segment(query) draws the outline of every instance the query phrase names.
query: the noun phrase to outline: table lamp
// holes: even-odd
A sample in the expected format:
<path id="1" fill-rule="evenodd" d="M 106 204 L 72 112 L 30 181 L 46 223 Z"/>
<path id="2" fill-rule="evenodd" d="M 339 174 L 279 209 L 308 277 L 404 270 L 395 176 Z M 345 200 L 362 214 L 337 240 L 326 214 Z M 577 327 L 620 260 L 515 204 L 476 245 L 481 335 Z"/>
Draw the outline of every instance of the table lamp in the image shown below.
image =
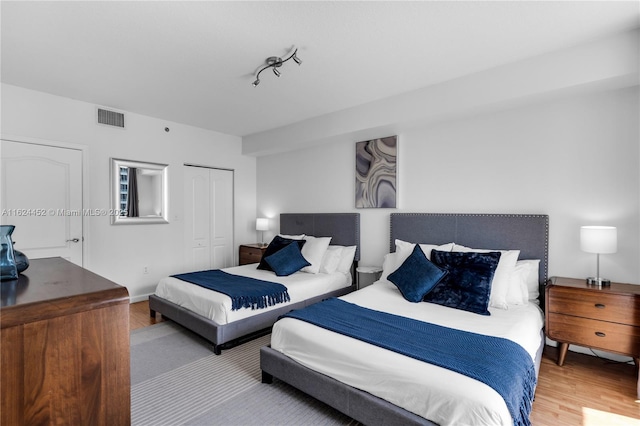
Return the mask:
<path id="1" fill-rule="evenodd" d="M 580 246 L 582 251 L 597 254 L 597 268 L 595 277 L 588 277 L 586 281 L 588 285 L 606 286 L 610 286 L 610 280 L 606 279 L 600 277 L 599 264 L 599 258 L 600 254 L 608 254 L 617 252 L 617 228 L 612 226 L 582 226 L 580 232 Z"/>
<path id="2" fill-rule="evenodd" d="M 261 231 L 261 245 L 263 246 L 267 245 L 264 242 L 264 231 L 270 230 L 269 229 L 269 222 L 268 218 L 257 218 L 256 223 L 256 229 L 257 231 Z"/>

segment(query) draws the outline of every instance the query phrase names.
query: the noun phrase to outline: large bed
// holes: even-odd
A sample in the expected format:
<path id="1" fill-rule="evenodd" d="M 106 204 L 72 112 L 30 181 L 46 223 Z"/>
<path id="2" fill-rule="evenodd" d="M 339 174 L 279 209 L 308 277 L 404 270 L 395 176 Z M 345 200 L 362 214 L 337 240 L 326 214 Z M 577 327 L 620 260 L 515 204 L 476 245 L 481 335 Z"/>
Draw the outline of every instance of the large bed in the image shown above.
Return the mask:
<path id="1" fill-rule="evenodd" d="M 274 377 L 295 387 L 365 424 L 438 424 L 442 425 L 473 424 L 514 424 L 515 419 L 502 396 L 487 384 L 451 370 L 404 355 L 293 317 L 285 317 L 274 324 L 270 346 L 261 348 L 261 365 L 264 383 L 270 383 Z M 521 287 L 525 300 L 517 303 L 512 299 L 503 307 L 497 295 L 488 308 L 490 315 L 483 315 L 433 303 L 409 303 L 388 278 L 396 266 L 386 258 L 382 278 L 366 288 L 341 297 L 337 300 L 379 312 L 397 315 L 421 322 L 498 338 L 518 348 L 524 364 L 531 364 L 537 378 L 544 342 L 542 309 L 539 303 L 539 286 L 546 282 L 548 260 L 548 215 L 478 214 L 445 214 L 397 213 L 390 216 L 390 256 L 409 242 L 447 252 L 473 252 L 477 249 L 500 250 L 503 259 L 510 258 L 517 251 L 517 265 L 529 268 L 529 288 Z M 527 425 L 528 417 L 515 423 Z M 365 320 L 358 317 L 354 323 Z"/>
<path id="2" fill-rule="evenodd" d="M 320 238 L 331 237 L 330 248 L 352 247 L 353 261 L 349 263 L 348 272 L 314 273 L 297 272 L 288 276 L 277 277 L 273 271 L 257 269 L 256 263 L 223 269 L 223 272 L 236 276 L 279 283 L 287 288 L 290 301 L 276 304 L 260 309 L 243 308 L 231 310 L 231 300 L 228 296 L 174 277 L 165 277 L 159 283 L 155 293 L 149 297 L 150 314 L 154 318 L 157 312 L 209 340 L 213 345 L 213 353 L 220 354 L 221 350 L 268 332 L 273 323 L 284 313 L 312 304 L 327 298 L 344 295 L 355 290 L 355 268 L 360 257 L 360 233 L 359 213 L 282 213 L 280 217 L 280 234 L 287 237 L 298 236 L 314 236 Z"/>

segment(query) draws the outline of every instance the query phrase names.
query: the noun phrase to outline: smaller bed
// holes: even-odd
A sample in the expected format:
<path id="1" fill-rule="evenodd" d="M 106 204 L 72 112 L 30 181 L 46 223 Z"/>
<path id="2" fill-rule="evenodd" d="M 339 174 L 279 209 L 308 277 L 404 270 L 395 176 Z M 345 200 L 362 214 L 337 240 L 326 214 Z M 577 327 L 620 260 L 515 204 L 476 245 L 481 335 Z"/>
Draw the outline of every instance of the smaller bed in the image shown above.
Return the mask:
<path id="1" fill-rule="evenodd" d="M 280 214 L 280 233 L 284 236 L 299 236 L 332 237 L 328 251 L 344 252 L 345 256 L 333 257 L 335 268 L 324 269 L 328 256 L 323 258 L 323 272 L 313 273 L 297 272 L 287 276 L 277 276 L 273 271 L 257 269 L 257 263 L 222 269 L 224 273 L 237 277 L 245 277 L 249 280 L 261 280 L 284 285 L 290 299 L 259 309 L 244 308 L 232 309 L 232 299 L 226 295 L 172 276 L 163 278 L 159 283 L 155 293 L 149 297 L 150 314 L 153 318 L 157 312 L 209 340 L 213 345 L 214 353 L 220 354 L 221 350 L 268 332 L 273 323 L 284 313 L 312 304 L 327 298 L 340 296 L 355 290 L 354 274 L 360 254 L 359 214 L 355 213 Z M 348 258 L 348 264 L 343 263 Z"/>
<path id="2" fill-rule="evenodd" d="M 470 424 L 497 425 L 528 424 L 526 413 L 530 406 L 544 343 L 542 310 L 536 302 L 540 285 L 547 278 L 548 217 L 543 215 L 391 214 L 391 251 L 405 250 L 404 245 L 413 243 L 438 246 L 428 250 L 432 256 L 457 258 L 469 248 L 490 249 L 491 253 L 480 255 L 497 258 L 495 251 L 502 250 L 500 258 L 512 257 L 506 252 L 517 251 L 528 287 L 519 286 L 519 303 L 500 308 L 489 306 L 490 316 L 435 303 L 410 302 L 385 275 L 399 265 L 392 266 L 385 260 L 383 275 L 379 281 L 357 292 L 297 312 L 278 321 L 273 328 L 271 346 L 261 348 L 261 365 L 264 383 L 275 377 L 286 382 L 365 424 L 433 424 L 447 425 Z M 395 335 L 410 334 L 409 345 L 421 340 L 425 345 L 416 344 L 415 352 L 445 352 L 444 358 L 473 358 L 471 364 L 491 368 L 500 374 L 488 375 L 492 383 L 457 372 L 439 355 L 430 362 L 393 350 L 384 349 L 371 341 L 352 338 L 347 330 L 371 320 L 378 324 L 373 341 L 391 325 L 396 329 Z M 523 413 L 502 391 L 506 388 L 513 390 L 526 407 Z M 470 342 L 465 353 L 448 354 L 446 348 L 462 346 Z M 500 362 L 492 364 L 478 354 L 488 352 Z M 433 334 L 419 334 L 420 338 L 412 338 L 415 324 L 421 331 L 427 330 Z M 333 322 L 347 324 L 340 333 L 332 330 Z M 523 376 L 501 373 L 511 370 L 519 372 L 522 366 Z M 481 250 L 469 250 L 468 258 L 474 257 Z M 320 323 L 308 321 L 314 314 Z M 496 306 L 502 303 L 496 292 Z M 353 310 L 353 316 L 342 313 Z M 497 352 L 490 351 L 495 344 Z"/>

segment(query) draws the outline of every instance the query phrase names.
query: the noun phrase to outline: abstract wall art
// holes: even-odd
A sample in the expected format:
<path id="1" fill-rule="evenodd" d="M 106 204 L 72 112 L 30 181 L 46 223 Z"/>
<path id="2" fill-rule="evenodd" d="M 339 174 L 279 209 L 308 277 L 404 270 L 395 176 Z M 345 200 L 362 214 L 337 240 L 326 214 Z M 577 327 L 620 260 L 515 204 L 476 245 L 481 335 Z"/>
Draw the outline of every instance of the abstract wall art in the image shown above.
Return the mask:
<path id="1" fill-rule="evenodd" d="M 356 177 L 355 200 L 356 208 L 396 208 L 397 150 L 397 136 L 391 136 L 356 143 Z"/>

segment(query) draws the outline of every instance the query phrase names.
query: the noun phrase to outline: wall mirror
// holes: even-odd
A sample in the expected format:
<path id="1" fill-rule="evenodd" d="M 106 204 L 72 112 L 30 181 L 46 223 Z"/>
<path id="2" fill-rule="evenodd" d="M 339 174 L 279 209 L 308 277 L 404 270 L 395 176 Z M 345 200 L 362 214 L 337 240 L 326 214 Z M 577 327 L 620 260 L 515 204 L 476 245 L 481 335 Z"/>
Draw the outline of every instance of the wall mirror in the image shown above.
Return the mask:
<path id="1" fill-rule="evenodd" d="M 135 224 L 168 223 L 168 164 L 163 164 L 127 160 L 111 158 L 111 224 Z"/>

